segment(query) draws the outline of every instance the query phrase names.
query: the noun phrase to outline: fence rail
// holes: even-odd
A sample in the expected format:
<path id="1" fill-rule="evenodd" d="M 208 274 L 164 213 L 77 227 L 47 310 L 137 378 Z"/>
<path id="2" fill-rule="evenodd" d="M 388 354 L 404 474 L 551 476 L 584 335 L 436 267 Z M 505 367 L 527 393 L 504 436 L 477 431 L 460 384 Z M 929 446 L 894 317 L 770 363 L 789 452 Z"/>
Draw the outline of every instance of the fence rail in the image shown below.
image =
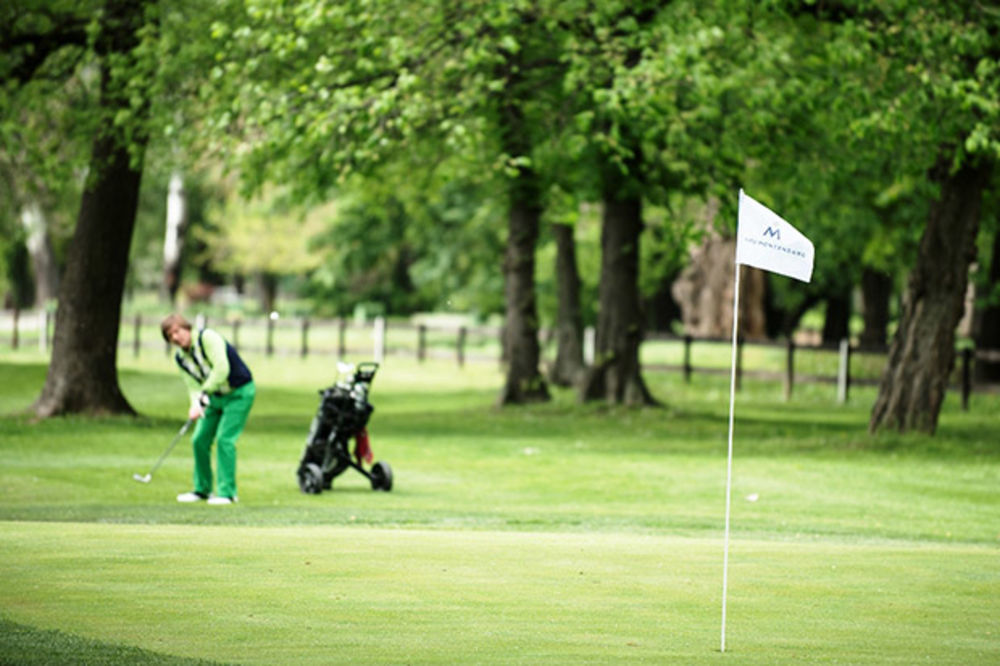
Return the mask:
<path id="1" fill-rule="evenodd" d="M 418 359 L 453 359 L 460 367 L 469 361 L 502 363 L 501 328 L 492 326 L 460 326 L 426 323 L 390 322 L 381 317 L 367 323 L 343 318 L 329 319 L 264 317 L 215 322 L 199 315 L 195 326 L 211 325 L 226 333 L 231 343 L 244 353 L 286 356 L 334 356 L 339 359 L 362 357 L 382 362 L 389 356 L 409 356 Z M 862 349 L 844 340 L 838 345 L 797 345 L 791 341 L 737 341 L 736 382 L 738 390 L 745 376 L 783 382 L 785 400 L 790 399 L 797 383 L 836 384 L 838 402 L 847 402 L 851 386 L 878 384 L 887 350 Z M 689 382 L 694 374 L 730 374 L 730 338 L 682 336 L 663 332 L 646 333 L 640 355 L 644 372 L 679 372 Z M 14 349 L 36 346 L 43 354 L 49 351 L 54 322 L 49 311 L 15 311 L 0 311 L 0 329 L 9 331 L 9 345 Z M 137 357 L 147 351 L 168 355 L 169 347 L 161 338 L 158 319 L 135 314 L 122 318 L 119 334 L 119 347 Z M 962 407 L 966 409 L 972 392 L 1000 390 L 1000 385 L 974 383 L 972 369 L 974 362 L 1000 362 L 1000 350 L 965 348 L 959 351 L 958 362 L 951 384 L 961 391 Z M 709 354 L 709 361 L 695 363 L 695 347 L 724 347 L 726 353 Z M 584 362 L 593 363 L 594 331 L 588 327 L 584 337 Z M 540 331 L 543 355 L 554 355 L 551 330 Z M 746 367 L 745 350 L 749 347 L 759 355 L 752 367 Z M 805 354 L 814 357 L 804 365 L 797 360 Z M 813 371 L 800 371 L 802 364 Z M 831 358 L 836 368 L 829 368 Z"/>

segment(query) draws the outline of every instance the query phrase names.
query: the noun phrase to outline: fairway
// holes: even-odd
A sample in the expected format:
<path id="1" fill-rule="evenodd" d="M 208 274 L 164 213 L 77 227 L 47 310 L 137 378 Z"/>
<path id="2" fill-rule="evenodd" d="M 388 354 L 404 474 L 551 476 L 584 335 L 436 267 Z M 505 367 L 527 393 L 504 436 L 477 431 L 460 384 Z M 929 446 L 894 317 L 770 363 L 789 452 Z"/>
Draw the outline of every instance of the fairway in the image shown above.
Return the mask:
<path id="1" fill-rule="evenodd" d="M 123 362 L 122 385 L 143 418 L 59 419 L 36 423 L 14 413 L 30 403 L 44 379 L 44 365 L 22 357 L 1 364 L 7 381 L 0 391 L 0 663 L 188 663 L 561 664 L 652 663 L 883 663 L 990 664 L 1000 660 L 1000 513 L 1000 459 L 994 439 L 996 396 L 976 396 L 968 413 L 948 402 L 938 436 L 869 436 L 863 431 L 871 393 L 838 406 L 829 387 L 808 387 L 786 404 L 777 385 L 749 382 L 738 398 L 726 653 L 720 651 L 727 392 L 724 379 L 652 375 L 650 383 L 666 407 L 640 410 L 577 405 L 572 393 L 558 391 L 551 404 L 499 410 L 492 405 L 502 377 L 492 368 L 389 360 L 374 382 L 371 430 L 375 456 L 391 463 L 397 479 L 392 493 L 372 492 L 360 474 L 339 477 L 332 492 L 310 497 L 297 492 L 294 470 L 329 367 L 296 359 L 251 359 L 261 388 L 240 452 L 240 503 L 233 507 L 183 506 L 173 500 L 190 482 L 189 438 L 169 457 L 148 486 L 130 478 L 147 470 L 183 422 L 184 398 L 179 381 L 162 359 Z"/>
<path id="2" fill-rule="evenodd" d="M 278 528 L 5 523 L 1 562 L 6 610 L 39 627 L 68 628 L 87 636 L 190 657 L 209 655 L 242 663 L 473 663 L 491 661 L 512 663 L 713 662 L 721 658 L 711 649 L 718 641 L 718 541 L 624 534 L 562 534 L 488 531 L 355 529 L 318 527 Z M 732 658 L 741 663 L 828 661 L 833 654 L 850 653 L 852 662 L 891 663 L 989 661 L 995 626 L 995 602 L 984 603 L 996 590 L 997 578 L 980 573 L 995 568 L 996 551 L 982 547 L 925 547 L 882 544 L 778 543 L 743 541 L 736 547 L 730 610 Z M 905 584 L 899 584 L 898 571 L 908 572 Z"/>

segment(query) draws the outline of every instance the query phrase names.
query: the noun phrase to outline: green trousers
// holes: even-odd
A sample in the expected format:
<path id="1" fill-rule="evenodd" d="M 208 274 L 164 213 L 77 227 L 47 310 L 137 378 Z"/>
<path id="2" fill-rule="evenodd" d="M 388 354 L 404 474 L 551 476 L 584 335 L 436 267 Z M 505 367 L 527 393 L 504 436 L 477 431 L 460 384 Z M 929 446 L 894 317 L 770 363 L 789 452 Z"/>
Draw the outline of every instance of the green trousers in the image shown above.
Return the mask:
<path id="1" fill-rule="evenodd" d="M 211 448 L 214 441 L 217 445 L 218 489 L 217 495 L 221 497 L 236 497 L 236 443 L 245 425 L 255 397 L 255 384 L 250 382 L 223 396 L 210 396 L 209 403 L 197 425 L 193 437 L 194 469 L 193 476 L 194 490 L 205 495 L 211 494 L 213 487 L 213 479 L 211 461 Z"/>

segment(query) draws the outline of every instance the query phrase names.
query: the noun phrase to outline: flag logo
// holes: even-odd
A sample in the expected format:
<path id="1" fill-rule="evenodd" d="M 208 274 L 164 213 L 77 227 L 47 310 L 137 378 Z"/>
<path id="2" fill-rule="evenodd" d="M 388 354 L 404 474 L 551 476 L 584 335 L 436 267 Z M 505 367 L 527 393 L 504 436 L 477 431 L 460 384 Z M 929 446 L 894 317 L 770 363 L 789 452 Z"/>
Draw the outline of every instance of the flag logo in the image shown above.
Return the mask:
<path id="1" fill-rule="evenodd" d="M 736 263 L 748 265 L 784 275 L 806 282 L 811 281 L 814 259 L 814 247 L 811 241 L 794 227 L 775 213 L 746 194 L 740 189 L 739 200 Z"/>

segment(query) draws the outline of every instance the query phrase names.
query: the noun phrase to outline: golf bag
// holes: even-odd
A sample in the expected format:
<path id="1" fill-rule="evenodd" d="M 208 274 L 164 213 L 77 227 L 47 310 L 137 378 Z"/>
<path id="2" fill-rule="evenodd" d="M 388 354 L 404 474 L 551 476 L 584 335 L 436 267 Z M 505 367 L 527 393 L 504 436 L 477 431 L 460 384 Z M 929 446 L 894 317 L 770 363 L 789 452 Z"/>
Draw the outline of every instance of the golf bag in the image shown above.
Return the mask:
<path id="1" fill-rule="evenodd" d="M 388 462 L 375 462 L 367 471 L 363 463 L 371 463 L 372 457 L 366 427 L 374 408 L 368 400 L 371 383 L 379 365 L 373 361 L 354 365 L 337 363 L 341 376 L 333 386 L 319 391 L 321 398 L 319 407 L 311 425 L 297 473 L 299 487 L 303 493 L 318 494 L 331 488 L 333 479 L 350 467 L 369 479 L 373 490 L 392 490 L 392 473 Z M 353 455 L 349 448 L 351 440 L 355 441 Z"/>

